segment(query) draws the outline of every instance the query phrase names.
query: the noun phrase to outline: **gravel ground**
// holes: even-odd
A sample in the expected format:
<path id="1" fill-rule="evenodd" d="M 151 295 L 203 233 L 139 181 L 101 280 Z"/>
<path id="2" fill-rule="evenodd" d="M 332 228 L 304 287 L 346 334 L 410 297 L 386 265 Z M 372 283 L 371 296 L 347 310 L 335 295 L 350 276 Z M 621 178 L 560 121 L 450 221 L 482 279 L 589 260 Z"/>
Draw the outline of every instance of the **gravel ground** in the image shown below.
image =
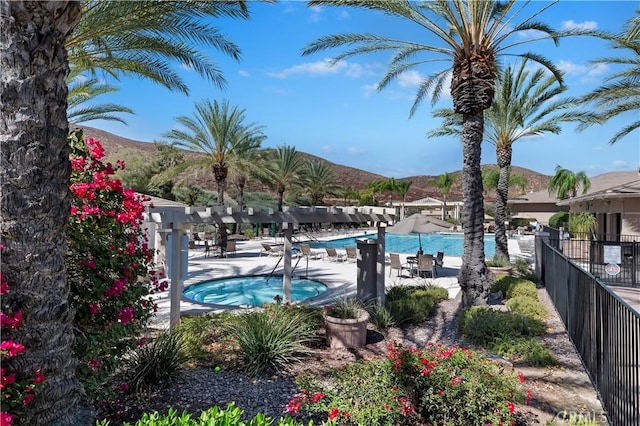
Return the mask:
<path id="1" fill-rule="evenodd" d="M 280 417 L 286 404 L 297 392 L 293 378 L 300 373 L 328 374 L 331 369 L 359 359 L 386 355 L 386 345 L 393 340 L 419 347 L 429 342 L 437 342 L 446 345 L 465 344 L 457 332 L 456 318 L 461 310 L 461 295 L 456 298 L 441 302 L 435 315 L 424 324 L 401 329 L 393 328 L 383 334 L 371 329 L 368 333 L 368 344 L 363 348 L 355 350 L 331 350 L 319 345 L 302 363 L 292 366 L 290 371 L 254 379 L 248 378 L 237 372 L 223 370 L 218 372 L 209 367 L 196 367 L 186 369 L 168 386 L 145 397 L 121 402 L 116 409 L 121 414 L 111 413 L 112 425 L 117 425 L 123 420 L 133 421 L 146 411 L 166 412 L 169 407 L 197 414 L 201 411 L 215 405 L 223 407 L 233 401 L 251 418 L 259 411 L 272 418 Z M 549 334 L 544 337 L 544 343 L 554 352 L 559 362 L 559 367 L 549 368 L 514 367 L 523 372 L 528 379 L 527 388 L 532 390 L 534 397 L 531 406 L 526 408 L 518 423 L 524 425 L 543 425 L 561 410 L 602 413 L 602 407 L 577 354 L 567 336 L 546 291 L 540 289 L 540 298 L 551 314 L 549 321 Z"/>

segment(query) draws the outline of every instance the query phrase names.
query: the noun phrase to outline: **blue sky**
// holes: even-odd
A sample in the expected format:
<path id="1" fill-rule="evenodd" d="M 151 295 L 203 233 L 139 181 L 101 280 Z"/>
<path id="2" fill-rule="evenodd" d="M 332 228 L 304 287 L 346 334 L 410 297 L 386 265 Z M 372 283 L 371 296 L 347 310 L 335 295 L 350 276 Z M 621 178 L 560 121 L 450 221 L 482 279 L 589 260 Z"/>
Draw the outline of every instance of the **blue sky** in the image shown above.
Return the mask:
<path id="1" fill-rule="evenodd" d="M 274 4 L 250 3 L 251 19 L 246 21 L 223 19 L 214 24 L 242 49 L 242 60 L 236 62 L 213 51 L 209 53 L 218 63 L 228 81 L 227 90 L 218 89 L 191 70 L 182 68 L 181 73 L 189 85 L 191 93 L 188 97 L 143 80 L 125 79 L 113 83 L 121 90 L 116 94 L 102 97 L 101 102 L 115 102 L 133 108 L 135 115 L 125 117 L 129 125 L 95 120 L 84 124 L 137 140 L 148 142 L 161 139 L 164 133 L 178 127 L 174 119 L 181 115 L 191 116 L 196 102 L 207 99 L 229 102 L 246 110 L 247 123 L 263 124 L 267 138 L 263 147 L 273 147 L 286 144 L 336 163 L 396 178 L 418 175 L 435 175 L 462 169 L 462 145 L 454 138 L 427 138 L 427 132 L 439 126 L 439 120 L 431 117 L 431 103 L 427 100 L 410 120 L 409 113 L 421 78 L 448 65 L 440 62 L 436 68 L 415 68 L 381 91 L 375 89 L 386 69 L 391 53 L 353 57 L 332 67 L 327 63 L 337 49 L 303 57 L 300 52 L 306 45 L 320 36 L 348 32 L 371 32 L 408 40 L 430 41 L 425 31 L 384 15 L 347 8 L 309 8 L 302 1 L 282 1 Z M 580 134 L 575 131 L 575 125 L 567 124 L 560 135 L 545 135 L 519 141 L 514 146 L 512 164 L 552 175 L 556 164 L 575 171 L 583 170 L 591 176 L 610 171 L 637 169 L 640 164 L 640 136 L 637 131 L 612 146 L 607 143 L 617 129 L 637 118 L 637 113 L 613 119 L 603 126 L 593 126 Z M 579 96 L 603 83 L 603 78 L 615 70 L 608 66 L 589 66 L 589 60 L 614 54 L 605 42 L 590 37 L 562 39 L 558 48 L 548 41 L 525 44 L 511 52 L 536 51 L 550 59 L 566 73 L 567 95 Z M 538 19 L 557 29 L 579 27 L 619 32 L 639 6 L 637 1 L 563 1 L 543 13 Z M 495 151 L 492 145 L 483 143 L 482 164 L 495 163 Z M 548 3 L 532 2 L 519 16 L 525 18 Z M 447 89 L 435 107 L 453 107 Z"/>

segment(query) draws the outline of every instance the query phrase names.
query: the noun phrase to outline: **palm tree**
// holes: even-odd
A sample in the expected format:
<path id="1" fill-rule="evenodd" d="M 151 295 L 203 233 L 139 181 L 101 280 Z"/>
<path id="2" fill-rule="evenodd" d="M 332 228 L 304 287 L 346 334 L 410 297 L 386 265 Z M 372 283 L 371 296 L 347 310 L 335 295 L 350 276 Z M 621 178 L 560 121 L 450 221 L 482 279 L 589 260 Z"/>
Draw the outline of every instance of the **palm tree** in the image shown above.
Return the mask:
<path id="1" fill-rule="evenodd" d="M 66 38 L 80 20 L 80 5 L 70 1 L 49 2 L 3 1 L 0 6 L 0 38 L 2 69 L 0 76 L 0 91 L 3 95 L 0 110 L 3 120 L 3 136 L 0 140 L 0 178 L 2 185 L 0 196 L 0 240 L 2 244 L 2 274 L 10 286 L 9 292 L 2 296 L 3 310 L 21 311 L 24 320 L 16 330 L 3 330 L 2 340 L 13 340 L 25 346 L 27 351 L 15 357 L 2 360 L 2 367 L 16 373 L 18 380 L 33 378 L 38 368 L 46 377 L 40 392 L 15 421 L 27 425 L 94 425 L 94 412 L 88 404 L 85 392 L 76 377 L 77 360 L 73 352 L 74 338 L 64 255 L 66 250 L 65 235 L 70 209 L 70 177 L 69 146 L 67 141 L 68 125 L 66 113 L 68 63 L 64 46 Z"/>
<path id="2" fill-rule="evenodd" d="M 376 194 L 385 191 L 387 187 L 387 185 L 386 181 L 372 181 L 367 183 L 367 188 L 369 189 L 373 203 L 373 205 L 377 205 L 379 203 L 378 202 L 376 198 Z"/>
<path id="3" fill-rule="evenodd" d="M 357 192 L 354 188 L 350 186 L 345 186 L 347 187 L 338 187 L 335 192 L 336 193 L 334 194 L 342 199 L 345 206 L 347 205 L 349 200 L 359 197 Z"/>
<path id="4" fill-rule="evenodd" d="M 442 220 L 446 220 L 447 200 L 448 195 L 452 186 L 454 182 L 454 176 L 446 172 L 437 177 L 435 181 L 435 186 L 439 189 L 441 194 L 442 194 L 443 198 Z"/>
<path id="5" fill-rule="evenodd" d="M 321 37 L 305 48 L 302 54 L 310 54 L 330 48 L 353 46 L 334 57 L 335 61 L 366 53 L 385 51 L 394 51 L 390 66 L 378 85 L 380 91 L 404 72 L 423 64 L 449 60 L 452 66 L 426 77 L 421 84 L 410 112 L 411 117 L 425 98 L 431 94 L 433 102 L 438 100 L 448 75 L 452 74 L 451 93 L 455 112 L 463 115 L 463 148 L 464 246 L 463 263 L 460 270 L 459 281 L 463 290 L 463 302 L 466 306 L 486 303 L 492 283 L 485 264 L 483 226 L 484 208 L 480 162 L 484 126 L 483 111 L 491 106 L 494 96 L 494 87 L 498 75 L 497 60 L 499 56 L 508 52 L 513 55 L 530 58 L 549 70 L 561 80 L 561 74 L 546 58 L 531 52 L 513 53 L 510 49 L 527 41 L 510 38 L 522 30 L 537 30 L 541 38 L 557 38 L 553 30 L 534 19 L 552 4 L 547 5 L 520 23 L 515 22 L 516 15 L 530 2 L 503 1 L 445 1 L 414 2 L 406 0 L 311 0 L 308 5 L 346 5 L 373 10 L 404 20 L 408 24 L 415 24 L 437 40 L 432 45 L 372 34 L 343 34 Z M 512 11 L 515 4 L 522 5 L 519 9 Z M 426 58 L 417 58 L 421 54 L 425 54 Z"/>
<path id="6" fill-rule="evenodd" d="M 613 49 L 629 51 L 629 55 L 600 58 L 590 62 L 594 64 L 610 65 L 614 67 L 623 66 L 622 70 L 616 72 L 607 77 L 604 84 L 582 98 L 583 102 L 589 106 L 595 117 L 587 117 L 577 129 L 582 130 L 595 123 L 601 123 L 624 113 L 631 113 L 632 121 L 616 133 L 608 143 L 614 144 L 632 132 L 640 129 L 640 120 L 637 113 L 640 108 L 640 68 L 638 64 L 640 60 L 640 9 L 634 17 L 627 22 L 623 33 L 618 35 L 600 34 L 602 38 L 611 41 Z"/>
<path id="7" fill-rule="evenodd" d="M 485 169 L 482 174 L 483 176 L 483 187 L 485 192 L 492 190 L 497 190 L 500 181 L 501 173 L 500 169 Z M 509 171 L 508 182 L 508 187 L 511 188 L 516 187 L 523 191 L 526 189 L 528 182 L 526 176 L 521 174 L 514 174 Z"/>
<path id="8" fill-rule="evenodd" d="M 577 196 L 578 190 L 578 186 L 582 185 L 582 194 L 586 193 L 590 187 L 590 181 L 585 172 L 581 171 L 574 173 L 573 171 L 563 168 L 557 164 L 554 175 L 549 182 L 548 186 L 549 194 L 555 193 L 557 198 L 560 199 L 573 198 Z"/>
<path id="9" fill-rule="evenodd" d="M 337 187 L 333 170 L 323 161 L 312 161 L 307 163 L 301 171 L 300 180 L 300 185 L 303 191 L 307 192 L 310 196 L 312 205 L 315 206 L 323 205 L 323 198 L 328 195 L 336 195 Z"/>
<path id="10" fill-rule="evenodd" d="M 132 110 L 124 106 L 111 103 L 96 104 L 88 106 L 83 104 L 96 98 L 101 95 L 119 91 L 115 86 L 102 83 L 96 78 L 87 79 L 79 75 L 77 71 L 73 71 L 67 80 L 69 89 L 67 114 L 69 122 L 76 124 L 94 120 L 104 120 L 117 121 L 127 125 L 125 120 L 116 114 L 123 113 L 133 114 Z"/>
<path id="11" fill-rule="evenodd" d="M 294 146 L 283 145 L 276 148 L 271 154 L 271 159 L 268 163 L 263 179 L 268 186 L 277 192 L 278 196 L 278 211 L 282 211 L 284 199 L 284 194 L 287 189 L 299 183 L 300 178 L 300 174 L 304 164 L 303 160 L 299 153 Z"/>
<path id="12" fill-rule="evenodd" d="M 560 123 L 574 120 L 585 115 L 574 108 L 578 103 L 576 98 L 557 99 L 558 95 L 566 91 L 566 86 L 560 84 L 556 76 L 547 74 L 544 69 L 528 70 L 529 62 L 525 59 L 517 66 L 508 66 L 500 72 L 493 105 L 484 113 L 486 126 L 485 139 L 495 146 L 499 175 L 496 185 L 496 210 L 495 223 L 496 257 L 509 258 L 506 229 L 505 225 L 509 183 L 513 148 L 513 144 L 524 138 L 548 133 L 559 134 L 561 130 Z M 442 127 L 428 134 L 431 136 L 456 135 L 462 137 L 462 117 L 449 108 L 434 111 L 433 115 L 444 119 Z"/>
<path id="13" fill-rule="evenodd" d="M 114 78 L 133 75 L 159 83 L 171 90 L 177 90 L 185 94 L 189 93 L 187 85 L 175 69 L 176 63 L 194 70 L 222 89 L 226 82 L 218 66 L 205 52 L 212 48 L 236 60 L 240 59 L 240 49 L 215 27 L 208 23 L 205 19 L 224 17 L 247 19 L 249 15 L 246 1 L 219 2 L 204 2 L 192 0 L 159 2 L 155 1 L 130 1 L 108 0 L 102 1 L 82 0 L 82 20 L 66 42 L 70 62 L 77 71 L 94 73 L 100 71 Z"/>
<path id="14" fill-rule="evenodd" d="M 259 147 L 265 137 L 262 132 L 263 127 L 255 124 L 244 124 L 245 116 L 245 110 L 237 107 L 231 107 L 227 101 L 221 104 L 206 100 L 196 104 L 196 111 L 192 117 L 180 116 L 176 120 L 185 130 L 173 130 L 163 134 L 173 145 L 204 154 L 204 156 L 187 161 L 175 168 L 172 173 L 177 173 L 189 167 L 195 167 L 211 171 L 217 186 L 217 206 L 224 206 L 224 193 L 230 166 L 237 158 L 234 146 L 246 153 L 246 145 Z M 226 227 L 220 226 L 220 247 L 223 252 L 226 248 Z"/>
<path id="15" fill-rule="evenodd" d="M 397 191 L 402 198 L 402 204 L 400 216 L 400 220 L 404 219 L 405 214 L 405 210 L 406 196 L 412 184 L 412 181 L 405 181 L 399 180 L 395 181 L 394 190 Z"/>
<path id="16" fill-rule="evenodd" d="M 247 182 L 258 175 L 264 167 L 264 153 L 260 148 L 266 136 L 261 135 L 251 135 L 247 138 L 240 135 L 232 142 L 231 150 L 233 154 L 231 164 L 230 173 L 233 179 L 234 184 L 238 190 L 237 203 L 241 210 L 244 209 L 244 192 Z"/>

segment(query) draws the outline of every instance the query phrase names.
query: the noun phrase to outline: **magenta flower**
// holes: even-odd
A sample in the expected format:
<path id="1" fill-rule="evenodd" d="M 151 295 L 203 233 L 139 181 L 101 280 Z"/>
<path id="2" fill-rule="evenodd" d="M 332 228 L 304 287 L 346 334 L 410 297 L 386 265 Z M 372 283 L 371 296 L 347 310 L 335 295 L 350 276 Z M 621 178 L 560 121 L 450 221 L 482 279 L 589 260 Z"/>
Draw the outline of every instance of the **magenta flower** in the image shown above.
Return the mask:
<path id="1" fill-rule="evenodd" d="M 118 319 L 119 321 L 123 326 L 128 324 L 128 323 L 134 319 L 134 312 L 132 307 L 125 307 L 120 310 L 120 311 Z"/>
<path id="2" fill-rule="evenodd" d="M 3 341 L 0 345 L 0 350 L 4 351 L 8 351 L 9 357 L 14 357 L 24 351 L 25 347 L 22 345 L 13 341 L 9 340 L 10 341 Z"/>
<path id="3" fill-rule="evenodd" d="M 462 383 L 463 381 L 461 377 L 455 376 L 451 381 L 451 385 L 454 386 Z"/>

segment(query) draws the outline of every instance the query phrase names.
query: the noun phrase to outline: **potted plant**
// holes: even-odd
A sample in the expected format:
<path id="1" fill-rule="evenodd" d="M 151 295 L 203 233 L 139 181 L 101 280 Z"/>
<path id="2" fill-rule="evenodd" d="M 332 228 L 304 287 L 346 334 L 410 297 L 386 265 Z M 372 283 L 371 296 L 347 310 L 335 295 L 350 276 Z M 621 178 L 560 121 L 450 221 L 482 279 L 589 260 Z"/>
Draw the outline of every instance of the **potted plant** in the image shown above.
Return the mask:
<path id="1" fill-rule="evenodd" d="M 367 325 L 369 318 L 369 314 L 360 301 L 354 298 L 346 298 L 336 301 L 327 307 L 324 316 L 325 329 L 327 342 L 330 348 L 355 348 L 364 346 L 366 344 L 367 330 Z"/>
<path id="2" fill-rule="evenodd" d="M 504 257 L 494 257 L 494 258 L 486 260 L 486 264 L 489 270 L 495 275 L 511 275 L 513 267 L 509 259 Z"/>

